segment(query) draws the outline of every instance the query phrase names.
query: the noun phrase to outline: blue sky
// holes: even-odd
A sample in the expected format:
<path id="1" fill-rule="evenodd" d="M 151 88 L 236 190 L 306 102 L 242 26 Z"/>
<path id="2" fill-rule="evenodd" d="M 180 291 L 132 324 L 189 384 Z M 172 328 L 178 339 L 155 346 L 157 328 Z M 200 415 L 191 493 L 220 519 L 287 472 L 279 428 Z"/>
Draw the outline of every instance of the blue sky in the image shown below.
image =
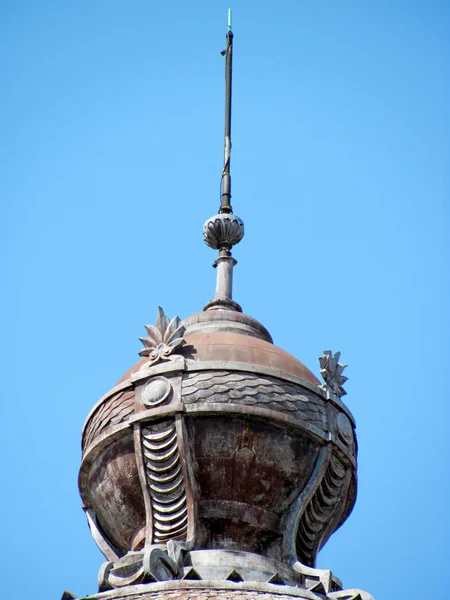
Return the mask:
<path id="1" fill-rule="evenodd" d="M 448 399 L 450 123 L 450 6 L 447 2 L 406 0 L 363 2 L 340 0 L 271 2 L 247 0 L 232 5 L 235 38 L 232 154 L 233 206 L 246 225 L 246 237 L 236 249 L 235 296 L 246 312 L 263 322 L 277 343 L 318 373 L 318 357 L 324 349 L 340 350 L 349 367 L 346 402 L 357 419 L 359 442 L 359 497 L 352 516 L 321 552 L 319 566 L 332 569 L 347 587 L 361 587 L 379 599 L 441 597 L 449 555 Z M 136 360 L 144 323 L 153 323 L 158 305 L 182 318 L 200 310 L 214 294 L 213 252 L 202 243 L 202 222 L 217 211 L 223 146 L 223 59 L 228 3 L 216 2 L 18 1 L 0 3 L 1 251 L 5 292 L 1 295 L 3 391 L 2 562 L 4 597 L 57 599 L 66 588 L 79 595 L 96 593 L 96 574 L 103 559 L 90 537 L 77 491 L 81 427 L 91 407 Z"/>

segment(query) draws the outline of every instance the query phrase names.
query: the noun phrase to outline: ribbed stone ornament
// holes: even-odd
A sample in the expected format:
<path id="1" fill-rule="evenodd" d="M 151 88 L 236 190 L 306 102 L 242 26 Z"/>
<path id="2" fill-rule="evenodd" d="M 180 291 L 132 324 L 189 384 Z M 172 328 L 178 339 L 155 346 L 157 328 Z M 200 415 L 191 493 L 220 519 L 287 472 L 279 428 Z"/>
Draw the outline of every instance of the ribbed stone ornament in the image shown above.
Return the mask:
<path id="1" fill-rule="evenodd" d="M 214 249 L 230 248 L 240 242 L 244 235 L 244 223 L 240 218 L 232 214 L 217 214 L 210 218 L 206 221 L 203 228 L 204 242 L 210 247 Z"/>

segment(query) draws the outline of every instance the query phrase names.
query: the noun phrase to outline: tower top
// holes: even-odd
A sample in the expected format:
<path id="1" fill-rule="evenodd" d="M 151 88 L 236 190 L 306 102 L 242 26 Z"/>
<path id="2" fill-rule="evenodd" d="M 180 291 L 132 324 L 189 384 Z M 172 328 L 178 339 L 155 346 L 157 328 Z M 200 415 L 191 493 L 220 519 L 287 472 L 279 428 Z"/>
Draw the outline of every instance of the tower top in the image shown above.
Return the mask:
<path id="1" fill-rule="evenodd" d="M 101 566 L 98 579 L 100 593 L 89 600 L 111 600 L 188 599 L 192 594 L 203 600 L 238 600 L 248 593 L 259 600 L 373 600 L 370 595 L 356 589 L 343 590 L 341 581 L 328 570 L 316 569 L 317 553 L 334 531 L 348 518 L 356 498 L 357 447 L 354 418 L 342 401 L 345 365 L 338 362 L 341 354 L 325 351 L 319 362 L 324 385 L 299 360 L 275 345 L 265 326 L 243 312 L 232 298 L 232 269 L 236 263 L 230 249 L 243 238 L 243 222 L 233 214 L 230 202 L 231 65 L 233 36 L 229 12 L 226 49 L 225 154 L 219 212 L 205 223 L 204 234 L 206 245 L 218 250 L 216 295 L 203 311 L 181 320 L 177 317 L 169 319 L 160 307 L 154 325 L 146 325 L 147 336 L 140 339 L 144 346 L 139 353 L 141 358 L 93 408 L 83 430 L 79 487 L 92 535 L 108 561 Z M 75 597 L 67 592 L 62 600 Z"/>

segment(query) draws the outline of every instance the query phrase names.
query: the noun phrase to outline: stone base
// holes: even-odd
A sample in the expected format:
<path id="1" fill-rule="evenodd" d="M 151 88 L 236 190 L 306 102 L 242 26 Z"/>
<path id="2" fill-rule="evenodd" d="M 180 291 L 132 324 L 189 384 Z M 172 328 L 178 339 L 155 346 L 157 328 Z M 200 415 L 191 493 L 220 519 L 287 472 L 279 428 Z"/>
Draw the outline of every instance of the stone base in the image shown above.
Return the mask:
<path id="1" fill-rule="evenodd" d="M 292 597 L 310 600 L 374 600 L 371 595 L 363 591 L 354 589 L 325 593 L 320 593 L 298 587 L 272 584 L 268 583 L 200 581 L 191 581 L 181 580 L 141 584 L 99 593 L 79 600 L 288 600 Z M 66 591 L 61 600 L 68 600 L 77 598 Z"/>
<path id="2" fill-rule="evenodd" d="M 342 590 L 342 582 L 328 570 L 315 569 L 304 565 L 297 561 L 291 566 L 260 555 L 236 551 L 210 550 L 189 551 L 184 544 L 171 541 L 165 546 L 151 546 L 142 552 L 131 552 L 117 561 L 104 563 L 99 572 L 99 592 L 83 600 L 211 600 L 287 600 L 292 597 L 314 600 L 373 600 L 372 596 L 359 590 Z M 71 600 L 77 598 L 66 591 L 61 600 Z"/>

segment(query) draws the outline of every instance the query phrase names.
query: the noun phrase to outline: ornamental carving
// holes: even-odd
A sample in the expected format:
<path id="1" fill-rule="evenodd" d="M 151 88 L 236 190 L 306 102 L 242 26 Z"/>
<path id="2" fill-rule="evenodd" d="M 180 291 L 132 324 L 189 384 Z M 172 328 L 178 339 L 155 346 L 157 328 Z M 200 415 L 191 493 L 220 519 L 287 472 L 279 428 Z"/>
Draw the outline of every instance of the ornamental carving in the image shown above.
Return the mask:
<path id="1" fill-rule="evenodd" d="M 194 372 L 186 374 L 183 379 L 183 403 L 188 404 L 213 402 L 217 404 L 230 404 L 252 406 L 274 410 L 290 414 L 316 427 L 325 435 L 328 427 L 326 405 L 322 399 L 315 395 L 309 393 L 298 385 L 268 376 L 261 377 L 253 373 L 225 371 L 208 371 L 204 372 Z"/>
<path id="2" fill-rule="evenodd" d="M 169 380 L 164 377 L 155 377 L 150 379 L 144 387 L 141 393 L 141 399 L 144 405 L 149 408 L 155 407 L 165 402 L 170 398 L 172 391 L 172 386 Z"/>
<path id="3" fill-rule="evenodd" d="M 158 581 L 166 581 L 176 579 L 178 572 L 178 566 L 159 546 L 151 546 L 144 552 L 131 552 L 115 562 L 107 562 L 103 564 L 100 570 L 98 578 L 100 592 L 133 585 Z"/>
<path id="4" fill-rule="evenodd" d="M 110 397 L 97 409 L 87 423 L 83 437 L 83 441 L 82 445 L 84 450 L 99 436 L 110 428 L 127 420 L 134 410 L 135 395 L 134 390 L 125 390 L 117 393 Z"/>
<path id="5" fill-rule="evenodd" d="M 145 325 L 149 337 L 139 338 L 145 348 L 140 351 L 139 355 L 145 357 L 149 357 L 151 365 L 160 361 L 169 360 L 171 355 L 175 352 L 175 350 L 185 344 L 184 336 L 185 328 L 180 324 L 180 320 L 177 316 L 170 320 L 165 314 L 162 308 L 158 306 L 158 313 L 155 326 L 151 325 Z"/>
<path id="6" fill-rule="evenodd" d="M 232 214 L 217 214 L 206 221 L 203 228 L 204 241 L 210 248 L 217 249 L 225 248 L 229 249 L 241 241 L 244 235 L 244 223 L 240 218 Z"/>
<path id="7" fill-rule="evenodd" d="M 353 440 L 353 428 L 347 416 L 343 413 L 338 413 L 336 418 L 336 422 L 337 432 L 340 439 L 345 445 L 350 445 Z"/>
<path id="8" fill-rule="evenodd" d="M 187 496 L 180 456 L 178 438 L 174 421 L 172 420 L 144 427 L 142 431 L 142 450 L 146 477 L 151 500 L 153 527 L 153 542 L 158 544 L 173 540 L 185 540 L 188 528 Z"/>
<path id="9" fill-rule="evenodd" d="M 340 352 L 334 354 L 327 349 L 319 359 L 320 365 L 320 372 L 325 382 L 324 389 L 327 389 L 339 398 L 347 394 L 342 385 L 349 379 L 342 374 L 347 365 L 339 362 Z"/>
<path id="10" fill-rule="evenodd" d="M 345 495 L 351 476 L 350 470 L 336 455 L 331 454 L 327 467 L 319 484 L 314 494 L 304 509 L 297 532 L 297 554 L 302 563 L 309 566 L 314 565 L 317 554 L 326 535 L 330 523 L 338 511 L 342 509 L 340 502 L 341 497 Z"/>

